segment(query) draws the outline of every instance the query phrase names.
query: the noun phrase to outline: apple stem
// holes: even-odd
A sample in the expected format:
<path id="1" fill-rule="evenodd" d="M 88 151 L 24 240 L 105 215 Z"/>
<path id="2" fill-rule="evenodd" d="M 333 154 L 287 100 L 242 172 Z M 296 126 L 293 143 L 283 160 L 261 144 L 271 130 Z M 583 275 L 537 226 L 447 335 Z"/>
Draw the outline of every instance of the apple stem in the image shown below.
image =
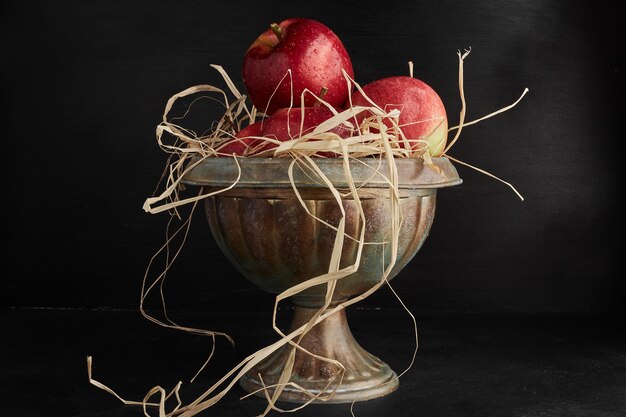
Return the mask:
<path id="1" fill-rule="evenodd" d="M 278 24 L 276 23 L 272 23 L 270 26 L 271 29 L 277 37 L 279 41 L 281 41 L 283 40 L 282 35 L 282 30 Z"/>
<path id="2" fill-rule="evenodd" d="M 324 97 L 328 92 L 328 88 L 326 87 L 322 87 L 318 96 L 321 99 L 325 98 Z M 317 100 L 314 104 L 314 107 L 319 107 L 321 103 L 318 101 Z"/>

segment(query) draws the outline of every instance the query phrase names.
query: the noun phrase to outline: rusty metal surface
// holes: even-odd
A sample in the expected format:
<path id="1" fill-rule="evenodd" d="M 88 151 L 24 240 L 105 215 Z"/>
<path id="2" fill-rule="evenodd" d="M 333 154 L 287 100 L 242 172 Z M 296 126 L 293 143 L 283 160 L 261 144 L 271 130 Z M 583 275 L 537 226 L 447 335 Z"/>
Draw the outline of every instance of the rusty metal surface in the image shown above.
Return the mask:
<path id="1" fill-rule="evenodd" d="M 238 165 L 241 169 L 241 177 L 238 183 L 238 187 L 257 187 L 264 188 L 269 184 L 276 188 L 291 188 L 291 183 L 287 174 L 287 169 L 292 160 L 288 158 L 241 158 L 236 161 L 232 158 L 208 158 L 199 163 L 185 175 L 185 183 L 193 185 L 224 187 L 231 185 L 240 173 Z M 462 182 L 456 170 L 446 157 L 432 158 L 433 165 L 425 164 L 421 158 L 397 159 L 396 163 L 400 188 L 439 188 L 457 185 Z M 387 175 L 389 168 L 387 161 L 372 157 L 351 160 L 350 169 L 354 181 L 358 184 L 367 183 L 367 187 L 387 188 L 388 182 L 381 173 Z M 343 160 L 339 158 L 318 158 L 315 163 L 337 188 L 346 188 L 347 184 L 344 173 Z M 321 187 L 321 181 L 315 178 L 315 174 L 298 165 L 294 169 L 294 184 L 299 187 Z"/>
<path id="2" fill-rule="evenodd" d="M 340 268 L 348 266 L 356 261 L 359 233 L 365 227 L 365 243 L 357 272 L 338 280 L 333 302 L 337 303 L 364 292 L 381 280 L 383 271 L 390 261 L 391 215 L 388 183 L 373 167 L 386 174 L 386 162 L 370 158 L 351 164 L 351 172 L 356 183 L 362 186 L 358 191 L 365 219 L 363 224 L 355 200 L 347 193 L 338 205 L 331 192 L 314 177 L 296 167 L 295 182 L 301 195 L 301 202 L 296 196 L 287 175 L 290 159 L 241 158 L 241 180 L 234 188 L 205 199 L 205 211 L 214 239 L 227 257 L 247 279 L 266 291 L 277 293 L 327 272 L 336 232 L 331 226 L 337 226 L 344 212 L 346 237 L 343 242 Z M 343 312 L 330 317 L 307 333 L 300 344 L 314 354 L 339 360 L 347 368 L 347 373 L 332 402 L 348 402 L 378 397 L 392 392 L 397 386 L 393 371 L 382 361 L 361 348 L 352 337 Z M 427 166 L 419 159 L 398 160 L 401 224 L 396 263 L 389 278 L 393 278 L 415 255 L 426 239 L 434 218 L 437 188 L 459 184 L 461 180 L 451 163 L 445 158 L 434 158 L 434 166 Z M 202 162 L 186 175 L 184 182 L 214 190 L 231 184 L 238 174 L 233 158 L 212 158 Z M 298 352 L 291 380 L 313 393 L 323 392 L 337 371 L 324 362 Z M 254 391 L 261 387 L 260 374 L 266 384 L 277 380 L 289 348 L 285 347 L 250 371 L 240 382 L 245 390 Z M 298 328 L 324 302 L 325 284 L 310 288 L 290 299 L 296 306 L 292 328 Z M 342 161 L 338 159 L 319 159 L 318 165 L 335 186 L 342 189 L 346 187 Z M 310 398 L 297 390 L 287 389 L 279 398 L 284 401 L 305 402 Z"/>
<path id="3" fill-rule="evenodd" d="M 348 326 L 345 310 L 341 310 L 315 326 L 301 341 L 300 346 L 323 357 L 338 360 L 346 369 L 339 386 L 340 369 L 336 365 L 296 350 L 294 369 L 291 381 L 310 389 L 316 394 L 330 382 L 333 377 L 337 378 L 328 390 L 337 388 L 333 396 L 327 403 L 350 403 L 356 398 L 362 401 L 383 396 L 392 392 L 399 386 L 395 372 L 382 360 L 363 349 L 355 340 Z M 256 375 L 261 374 L 266 385 L 276 384 L 279 380 L 285 362 L 294 347 L 287 345 L 274 355 L 260 364 L 241 379 L 240 383 L 247 392 L 254 392 L 264 387 Z M 294 330 L 307 323 L 317 310 L 296 307 L 290 331 Z M 282 401 L 301 403 L 303 399 L 302 392 L 288 385 L 280 396 Z"/>
<path id="4" fill-rule="evenodd" d="M 356 203 L 346 198 L 339 207 L 336 201 L 328 199 L 304 199 L 306 210 L 295 197 L 288 199 L 263 198 L 261 194 L 254 197 L 231 197 L 218 195 L 207 199 L 205 205 L 207 217 L 215 240 L 223 252 L 245 277 L 266 291 L 277 293 L 306 280 L 327 273 L 336 233 L 334 229 L 316 220 L 307 211 L 331 225 L 337 226 L 344 210 L 346 218 L 345 230 L 348 237 L 344 238 L 340 267 L 346 267 L 356 262 L 358 246 L 357 240 L 363 226 L 365 229 L 365 241 L 358 270 L 351 275 L 338 281 L 335 296 L 339 299 L 362 293 L 380 281 L 384 268 L 390 262 L 391 215 L 389 198 L 369 198 L 361 201 L 366 220 L 365 227 L 360 220 Z M 400 210 L 403 218 L 398 243 L 398 257 L 389 279 L 393 278 L 413 257 L 424 242 L 434 218 L 436 195 L 434 189 L 426 193 L 400 199 Z M 304 306 L 321 307 L 326 290 L 324 284 L 309 289 L 293 298 L 294 303 Z"/>

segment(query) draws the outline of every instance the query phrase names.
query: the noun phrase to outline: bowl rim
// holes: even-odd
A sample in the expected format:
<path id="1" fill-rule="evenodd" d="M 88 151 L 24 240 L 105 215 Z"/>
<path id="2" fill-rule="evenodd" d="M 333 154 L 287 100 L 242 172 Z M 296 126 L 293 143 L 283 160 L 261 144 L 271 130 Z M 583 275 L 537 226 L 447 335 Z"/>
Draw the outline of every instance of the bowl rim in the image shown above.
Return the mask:
<path id="1" fill-rule="evenodd" d="M 288 167 L 293 162 L 293 158 L 208 157 L 203 159 L 195 156 L 187 166 L 193 166 L 183 177 L 182 182 L 186 185 L 216 187 L 230 187 L 242 173 L 235 187 L 240 188 L 291 188 L 292 184 L 288 175 Z M 426 162 L 421 158 L 395 158 L 398 175 L 398 187 L 404 189 L 426 189 L 450 187 L 463 183 L 455 167 L 447 157 L 432 157 L 432 164 Z M 389 183 L 382 173 L 388 172 L 389 162 L 385 159 L 372 157 L 350 159 L 350 169 L 354 182 L 358 187 L 379 188 L 387 188 Z M 316 164 L 336 188 L 348 188 L 348 183 L 345 178 L 343 158 L 315 158 Z M 314 172 L 306 172 L 301 164 L 296 163 L 293 170 L 294 184 L 298 187 L 328 188 Z"/>

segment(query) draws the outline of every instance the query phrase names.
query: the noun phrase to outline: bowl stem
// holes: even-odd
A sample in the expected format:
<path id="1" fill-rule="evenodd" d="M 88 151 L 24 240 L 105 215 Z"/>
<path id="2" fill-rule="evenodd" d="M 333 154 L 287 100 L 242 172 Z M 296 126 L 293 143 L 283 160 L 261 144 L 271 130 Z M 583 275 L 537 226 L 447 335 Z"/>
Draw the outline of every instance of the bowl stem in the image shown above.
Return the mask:
<path id="1" fill-rule="evenodd" d="M 316 325 L 301 339 L 300 346 L 314 354 L 340 362 L 347 369 L 334 395 L 325 403 L 349 403 L 355 401 L 362 401 L 386 395 L 394 391 L 398 386 L 396 375 L 388 365 L 361 347 L 354 338 L 350 330 L 344 308 Z M 332 363 L 314 357 L 298 350 L 295 357 L 295 362 L 290 381 L 299 385 L 315 395 L 322 393 L 330 393 L 339 381 L 339 378 L 329 388 L 329 381 L 340 373 L 339 367 Z M 266 386 L 274 384 L 278 381 L 287 358 L 294 346 L 286 345 L 246 374 L 240 381 L 240 385 L 248 392 L 254 392 L 263 387 L 262 379 Z M 294 330 L 308 322 L 318 310 L 296 305 L 290 329 Z M 288 385 L 278 400 L 302 404 L 311 398 L 305 393 Z M 258 395 L 263 396 L 262 390 Z"/>

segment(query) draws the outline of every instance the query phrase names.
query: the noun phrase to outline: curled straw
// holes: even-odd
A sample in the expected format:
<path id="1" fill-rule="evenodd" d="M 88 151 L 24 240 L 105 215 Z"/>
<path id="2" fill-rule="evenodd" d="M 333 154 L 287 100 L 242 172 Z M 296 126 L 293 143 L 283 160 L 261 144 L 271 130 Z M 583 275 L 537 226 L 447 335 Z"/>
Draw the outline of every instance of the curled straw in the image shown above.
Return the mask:
<path id="1" fill-rule="evenodd" d="M 340 385 L 346 369 L 339 361 L 312 354 L 298 344 L 314 326 L 333 314 L 363 300 L 387 284 L 413 320 L 416 344 L 410 364 L 397 378 L 407 372 L 413 364 L 418 346 L 417 324 L 414 317 L 387 281 L 397 257 L 399 231 L 402 223 L 395 158 L 423 158 L 426 164 L 430 162 L 426 140 L 419 140 L 417 149 L 413 149 L 398 123 L 398 110 L 387 112 L 371 101 L 359 85 L 344 72 L 349 91 L 356 87 L 372 106 L 352 106 L 352 99 L 348 109 L 338 112 L 320 97 L 315 98 L 334 113 L 332 117 L 309 132 L 300 131 L 292 140 L 281 142 L 271 138 L 257 137 L 259 141 L 276 145 L 273 149 L 251 150 L 256 157 L 283 157 L 292 158 L 287 174 L 291 182 L 294 194 L 308 214 L 336 231 L 328 272 L 291 287 L 276 296 L 271 325 L 279 337 L 277 341 L 257 351 L 244 359 L 191 403 L 183 406 L 179 394 L 181 381 L 168 393 L 159 386 L 152 388 L 141 402 L 125 400 L 108 387 L 92 378 L 92 357 L 87 358 L 89 382 L 114 396 L 127 405 L 141 405 L 147 417 L 149 408 L 158 408 L 159 417 L 191 417 L 209 408 L 225 396 L 241 377 L 277 350 L 288 345 L 291 351 L 276 385 L 263 385 L 262 390 L 268 404 L 261 417 L 272 411 L 293 412 L 315 401 L 328 401 Z M 222 155 L 219 150 L 227 140 L 231 139 L 244 122 L 253 123 L 258 115 L 256 108 L 248 109 L 245 99 L 222 67 L 211 65 L 220 73 L 234 99 L 231 103 L 225 90 L 209 85 L 202 85 L 191 87 L 171 97 L 166 104 L 162 122 L 157 126 L 156 135 L 159 146 L 171 156 L 162 178 L 165 182 L 163 191 L 158 195 L 146 199 L 143 209 L 152 214 L 169 211 L 172 217 L 181 218 L 178 208 L 189 204 L 192 214 L 199 201 L 235 187 L 241 175 L 241 168 L 236 158 L 239 175 L 230 185 L 220 190 L 183 198 L 180 193 L 182 177 L 206 158 Z M 182 326 L 171 320 L 167 312 L 163 290 L 163 284 L 169 269 L 180 253 L 191 224 L 191 214 L 175 232 L 171 233 L 171 218 L 166 231 L 166 242 L 151 259 L 144 277 L 140 301 L 140 312 L 149 320 L 161 326 L 212 338 L 212 347 L 209 357 L 192 379 L 202 371 L 213 355 L 216 337 L 224 337 L 232 343 L 231 337 L 224 333 Z M 385 242 L 365 242 L 366 217 L 360 203 L 359 188 L 352 178 L 350 166 L 364 156 L 376 156 L 388 162 L 388 171 L 383 173 L 377 168 L 374 173 L 384 174 L 388 184 L 387 192 L 391 210 L 390 227 L 390 239 Z M 331 303 L 337 282 L 358 270 L 364 244 L 390 245 L 391 257 L 383 263 L 384 269 L 378 282 L 364 293 L 331 307 Z M 177 100 L 199 94 L 216 94 L 222 97 L 225 113 L 208 135 L 199 135 L 174 123 L 169 114 Z M 288 334 L 281 331 L 276 324 L 278 307 L 280 302 L 307 289 L 322 284 L 326 285 L 325 303 L 308 322 Z M 310 213 L 294 181 L 293 171 L 296 164 L 329 190 L 343 213 L 337 225 L 328 224 Z M 297 349 L 336 366 L 338 371 L 322 392 L 315 394 L 289 381 L 293 368 Z M 452 160 L 475 169 L 508 185 L 522 198 L 512 185 L 487 172 L 451 157 L 448 152 L 457 141 L 463 128 L 510 109 L 522 99 L 528 89 L 513 104 L 470 122 L 465 122 L 466 105 L 463 87 L 463 64 L 470 51 L 459 52 L 459 88 L 462 106 L 458 125 L 448 129 L 456 133 L 444 151 L 444 155 Z M 334 152 L 342 158 L 345 178 L 350 190 L 342 195 L 317 165 L 314 157 L 321 157 L 326 152 Z M 350 196 L 359 211 L 360 236 L 348 236 L 345 231 L 345 215 L 341 200 Z M 276 403 L 282 392 L 288 386 L 298 390 L 310 399 L 305 403 L 287 410 L 278 407 Z M 145 310 L 144 303 L 149 294 L 159 287 L 165 320 L 157 319 Z M 357 253 L 351 265 L 340 268 L 344 237 L 358 242 Z M 157 277 L 149 282 L 150 272 L 154 262 L 160 256 L 165 256 L 165 267 Z M 343 139 L 331 131 L 339 125 L 352 130 L 354 135 Z M 361 112 L 368 112 L 360 126 L 354 126 L 351 121 Z M 177 405 L 166 412 L 166 401 L 173 396 L 177 398 Z M 170 247 L 177 236 L 182 240 L 177 250 L 171 254 Z M 148 402 L 155 395 L 159 395 L 159 402 Z M 412 77 L 412 62 L 408 68 Z M 302 95 L 308 94 L 315 95 L 305 90 Z M 284 77 L 292 77 L 289 71 Z"/>

